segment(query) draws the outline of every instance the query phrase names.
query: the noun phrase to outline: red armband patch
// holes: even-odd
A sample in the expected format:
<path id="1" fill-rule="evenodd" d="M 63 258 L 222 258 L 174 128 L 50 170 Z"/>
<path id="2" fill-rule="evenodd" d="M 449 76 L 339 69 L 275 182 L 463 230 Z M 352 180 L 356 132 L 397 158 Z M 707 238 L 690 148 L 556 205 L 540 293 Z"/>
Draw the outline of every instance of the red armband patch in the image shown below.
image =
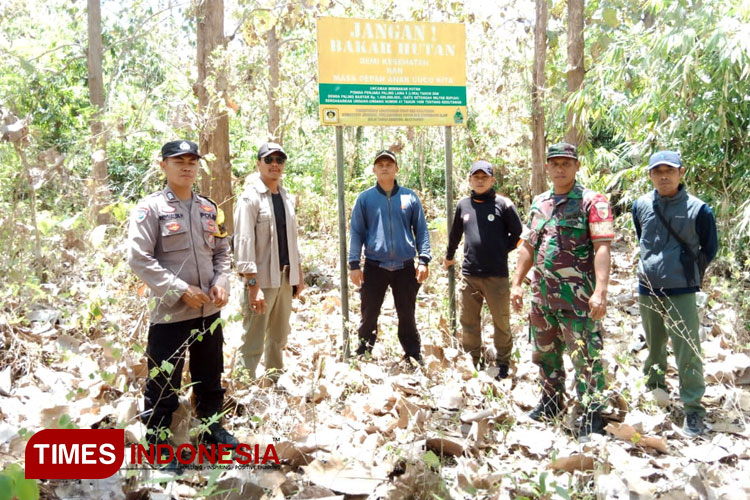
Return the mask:
<path id="1" fill-rule="evenodd" d="M 612 211 L 608 200 L 602 195 L 597 193 L 593 198 L 589 206 L 589 229 L 592 240 L 601 239 L 610 239 L 614 238 L 614 228 Z"/>

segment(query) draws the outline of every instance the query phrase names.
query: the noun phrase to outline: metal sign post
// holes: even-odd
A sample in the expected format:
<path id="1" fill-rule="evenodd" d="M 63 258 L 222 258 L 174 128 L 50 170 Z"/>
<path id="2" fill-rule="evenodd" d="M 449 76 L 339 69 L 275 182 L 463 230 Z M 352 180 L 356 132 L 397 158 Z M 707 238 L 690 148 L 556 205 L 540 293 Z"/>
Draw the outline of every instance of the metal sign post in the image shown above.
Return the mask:
<path id="1" fill-rule="evenodd" d="M 452 130 L 451 126 L 445 126 L 445 163 L 446 167 L 445 174 L 446 206 L 446 220 L 447 234 L 450 235 L 451 228 L 454 215 L 453 210 L 453 188 L 452 171 L 453 167 L 452 146 Z M 455 270 L 453 265 L 448 270 L 449 319 L 449 322 L 452 336 L 456 334 L 456 310 L 455 287 Z"/>
<path id="2" fill-rule="evenodd" d="M 345 193 L 344 170 L 343 137 L 343 126 L 335 126 L 336 134 L 336 153 L 337 175 L 338 205 L 339 241 L 340 263 L 340 279 L 342 322 L 343 357 L 346 362 L 349 359 L 350 353 L 348 323 L 349 319 L 347 261 L 346 228 Z"/>

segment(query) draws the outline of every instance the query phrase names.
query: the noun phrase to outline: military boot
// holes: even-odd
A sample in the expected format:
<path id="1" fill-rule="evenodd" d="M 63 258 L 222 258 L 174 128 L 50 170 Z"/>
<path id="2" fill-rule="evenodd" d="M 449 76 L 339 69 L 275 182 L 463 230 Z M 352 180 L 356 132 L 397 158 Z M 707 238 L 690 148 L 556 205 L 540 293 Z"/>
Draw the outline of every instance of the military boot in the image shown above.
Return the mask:
<path id="1" fill-rule="evenodd" d="M 581 418 L 581 422 L 579 428 L 578 438 L 579 442 L 586 442 L 590 441 L 590 435 L 594 433 L 605 435 L 604 426 L 604 422 L 600 410 L 587 410 Z"/>
<path id="2" fill-rule="evenodd" d="M 562 411 L 562 398 L 561 394 L 557 393 L 553 396 L 543 393 L 540 403 L 528 414 L 530 418 L 536 421 L 541 421 L 547 419 L 553 419 Z"/>

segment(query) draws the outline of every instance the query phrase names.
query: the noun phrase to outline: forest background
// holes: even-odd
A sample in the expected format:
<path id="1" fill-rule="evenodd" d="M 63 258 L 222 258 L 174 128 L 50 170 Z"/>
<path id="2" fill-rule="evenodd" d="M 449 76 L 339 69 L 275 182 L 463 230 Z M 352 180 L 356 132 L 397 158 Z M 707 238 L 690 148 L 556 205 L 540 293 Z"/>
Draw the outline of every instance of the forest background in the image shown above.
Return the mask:
<path id="1" fill-rule="evenodd" d="M 136 201 L 164 185 L 157 158 L 161 144 L 178 137 L 199 140 L 207 155 L 200 190 L 217 198 L 231 214 L 230 192 L 239 193 L 245 178 L 254 171 L 257 147 L 270 138 L 282 143 L 289 155 L 284 184 L 297 198 L 310 286 L 336 282 L 337 257 L 330 251 L 338 242 L 334 130 L 318 123 L 316 19 L 322 16 L 465 23 L 467 36 L 467 86 L 469 113 L 465 125 L 453 129 L 455 198 L 468 194 L 466 178 L 470 162 L 484 157 L 497 167 L 498 190 L 515 201 L 524 220 L 533 194 L 540 190 L 531 173 L 542 166 L 532 146 L 572 137 L 581 150 L 581 179 L 589 187 L 606 193 L 615 208 L 618 232 L 629 249 L 634 247 L 629 211 L 633 200 L 650 189 L 645 167 L 648 156 L 658 149 L 680 149 L 687 168 L 686 185 L 714 208 L 720 232 L 720 255 L 710 271 L 709 284 L 722 290 L 721 301 L 736 309 L 731 349 L 747 349 L 750 314 L 750 0 L 716 2 L 681 0 L 502 1 L 497 2 L 432 0 L 423 2 L 357 1 L 180 1 L 165 0 L 79 1 L 3 0 L 0 4 L 0 240 L 4 258 L 0 261 L 3 345 L 0 366 L 14 381 L 31 372 L 34 361 L 53 362 L 40 352 L 17 352 L 19 335 L 46 314 L 54 315 L 53 325 L 78 338 L 89 340 L 143 330 L 142 299 L 123 259 L 126 220 Z M 441 258 L 445 243 L 444 131 L 439 127 L 352 127 L 344 130 L 347 215 L 357 194 L 375 182 L 369 167 L 374 152 L 387 146 L 399 153 L 399 182 L 420 193 L 434 238 L 434 257 Z M 447 318 L 446 281 L 435 265 L 427 291 L 435 297 L 435 318 Z M 576 6 L 581 10 L 582 64 L 570 63 L 569 19 Z M 546 136 L 533 131 L 541 115 Z M 583 82 L 571 87 L 571 76 L 578 72 Z"/>

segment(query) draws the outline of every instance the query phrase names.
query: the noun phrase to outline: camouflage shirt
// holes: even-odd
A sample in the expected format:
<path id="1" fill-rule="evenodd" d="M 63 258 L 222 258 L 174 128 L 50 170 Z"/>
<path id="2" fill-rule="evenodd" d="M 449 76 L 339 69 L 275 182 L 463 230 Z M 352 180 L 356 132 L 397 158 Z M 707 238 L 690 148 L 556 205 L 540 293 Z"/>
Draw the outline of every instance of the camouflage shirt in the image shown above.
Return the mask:
<path id="1" fill-rule="evenodd" d="M 613 216 L 608 200 L 602 194 L 586 189 L 576 182 L 572 190 L 565 195 L 557 195 L 551 190 L 536 197 L 531 205 L 529 233 L 524 237 L 534 249 L 533 302 L 555 309 L 571 310 L 589 312 L 588 301 L 594 289 L 595 281 L 593 241 L 607 242 L 614 238 Z"/>

